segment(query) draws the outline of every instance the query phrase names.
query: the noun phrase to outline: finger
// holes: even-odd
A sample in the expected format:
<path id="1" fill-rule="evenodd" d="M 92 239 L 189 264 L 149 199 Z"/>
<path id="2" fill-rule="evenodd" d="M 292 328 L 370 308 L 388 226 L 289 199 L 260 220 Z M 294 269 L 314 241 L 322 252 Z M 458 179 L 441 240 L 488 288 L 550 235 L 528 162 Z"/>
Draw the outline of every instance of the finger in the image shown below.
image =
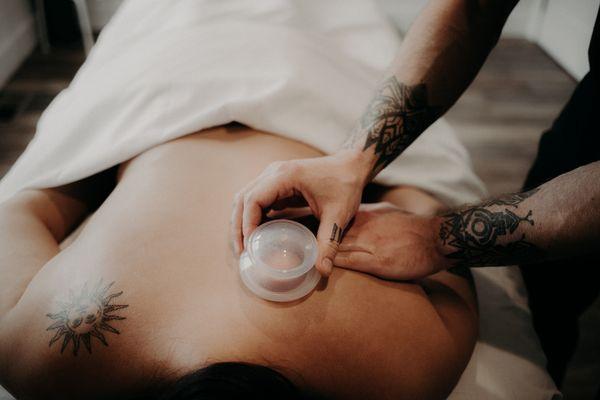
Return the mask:
<path id="1" fill-rule="evenodd" d="M 235 255 L 239 256 L 243 248 L 242 223 L 243 205 L 241 192 L 234 196 L 233 209 L 230 224 L 230 236 L 232 239 L 232 244 Z"/>
<path id="2" fill-rule="evenodd" d="M 343 239 L 338 248 L 338 252 L 369 252 L 370 248 L 363 243 L 362 242 L 359 237 L 355 236 L 346 236 L 349 234 L 344 233 Z"/>
<path id="3" fill-rule="evenodd" d="M 335 266 L 376 275 L 379 271 L 376 257 L 371 253 L 360 251 L 339 251 L 336 255 L 334 262 Z"/>
<path id="4" fill-rule="evenodd" d="M 288 191 L 284 189 L 282 191 L 282 196 L 280 196 L 280 187 L 281 183 L 277 180 L 273 179 L 268 179 L 256 184 L 250 191 L 245 194 L 243 202 L 242 229 L 243 238 L 247 238 L 256 228 L 261 222 L 264 214 L 264 210 L 276 201 L 281 197 L 286 196 Z"/>
<path id="5" fill-rule="evenodd" d="M 245 193 L 249 192 L 258 181 L 259 176 L 248 183 L 239 191 L 238 191 L 234 197 L 231 220 L 230 223 L 231 237 L 233 241 L 232 245 L 235 253 L 238 255 L 243 251 L 244 245 L 242 227 L 242 222 L 244 205 L 243 201 Z"/>
<path id="6" fill-rule="evenodd" d="M 333 262 L 342 238 L 343 232 L 343 228 L 347 222 L 345 217 L 342 211 L 329 211 L 325 210 L 321 216 L 319 228 L 317 234 L 317 238 L 319 254 L 317 260 L 316 267 L 322 275 L 326 277 L 331 274 L 333 266 Z"/>

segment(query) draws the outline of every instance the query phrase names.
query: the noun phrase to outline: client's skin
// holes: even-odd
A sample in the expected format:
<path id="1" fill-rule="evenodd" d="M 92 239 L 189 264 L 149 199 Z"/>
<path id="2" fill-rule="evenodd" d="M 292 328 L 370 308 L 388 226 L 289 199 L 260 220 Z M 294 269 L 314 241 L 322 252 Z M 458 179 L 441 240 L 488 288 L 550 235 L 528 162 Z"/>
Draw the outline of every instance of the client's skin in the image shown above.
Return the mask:
<path id="1" fill-rule="evenodd" d="M 217 361 L 243 361 L 275 367 L 300 387 L 334 398 L 444 398 L 452 389 L 469 360 L 476 337 L 477 318 L 474 291 L 466 279 L 444 271 L 416 283 L 389 282 L 364 274 L 336 268 L 326 284 L 302 300 L 287 304 L 270 303 L 253 296 L 239 281 L 236 261 L 228 246 L 228 228 L 233 194 L 273 161 L 321 156 L 317 150 L 297 142 L 243 128 L 223 127 L 188 136 L 156 147 L 119 166 L 118 183 L 73 242 L 61 252 L 58 245 L 84 217 L 91 204 L 80 195 L 99 184 L 93 180 L 57 189 L 24 191 L 0 206 L 0 383 L 19 398 L 104 398 L 133 392 L 158 379 L 172 379 Z M 412 188 L 398 188 L 383 196 L 398 206 L 417 213 L 434 213 L 442 206 L 431 196 Z"/>

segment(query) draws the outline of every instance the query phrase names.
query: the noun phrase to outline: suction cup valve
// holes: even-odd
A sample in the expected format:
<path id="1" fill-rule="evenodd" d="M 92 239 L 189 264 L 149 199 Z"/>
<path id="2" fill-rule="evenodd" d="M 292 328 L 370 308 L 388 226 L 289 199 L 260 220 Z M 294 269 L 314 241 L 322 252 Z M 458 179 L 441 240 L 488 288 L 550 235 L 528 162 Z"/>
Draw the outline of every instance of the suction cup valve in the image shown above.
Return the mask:
<path id="1" fill-rule="evenodd" d="M 248 238 L 244 252 L 240 255 L 239 265 L 242 281 L 254 294 L 266 300 L 278 302 L 287 302 L 296 300 L 305 296 L 313 290 L 320 279 L 320 275 L 314 266 L 318 253 L 316 237 L 306 227 L 294 221 L 282 219 L 268 222 L 258 227 Z"/>

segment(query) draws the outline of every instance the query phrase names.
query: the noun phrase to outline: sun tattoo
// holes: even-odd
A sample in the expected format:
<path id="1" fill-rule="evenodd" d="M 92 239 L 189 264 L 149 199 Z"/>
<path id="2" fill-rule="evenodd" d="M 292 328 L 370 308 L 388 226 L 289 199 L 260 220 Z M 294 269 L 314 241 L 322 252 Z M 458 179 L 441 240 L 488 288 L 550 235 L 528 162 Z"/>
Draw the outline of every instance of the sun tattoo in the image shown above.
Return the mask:
<path id="1" fill-rule="evenodd" d="M 110 304 L 114 299 L 122 295 L 123 291 L 108 293 L 114 282 L 105 285 L 101 278 L 92 289 L 86 282 L 78 294 L 70 290 L 67 301 L 58 303 L 59 312 L 45 314 L 51 319 L 57 321 L 48 327 L 47 331 L 56 330 L 54 335 L 49 342 L 49 347 L 62 338 L 61 355 L 71 341 L 73 345 L 73 355 L 77 355 L 79 351 L 81 342 L 91 355 L 92 349 L 92 338 L 95 338 L 107 347 L 108 343 L 105 336 L 101 331 L 105 331 L 115 334 L 120 334 L 119 330 L 108 324 L 109 321 L 125 320 L 125 317 L 114 314 L 114 312 L 129 307 L 125 304 Z"/>

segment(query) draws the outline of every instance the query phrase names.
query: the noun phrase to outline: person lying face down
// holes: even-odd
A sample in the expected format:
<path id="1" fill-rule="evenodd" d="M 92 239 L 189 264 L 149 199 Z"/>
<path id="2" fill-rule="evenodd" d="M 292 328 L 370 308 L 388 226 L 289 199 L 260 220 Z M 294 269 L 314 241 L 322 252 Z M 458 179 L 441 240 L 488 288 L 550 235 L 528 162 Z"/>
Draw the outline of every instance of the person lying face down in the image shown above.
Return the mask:
<path id="1" fill-rule="evenodd" d="M 291 303 L 272 303 L 254 296 L 240 282 L 236 259 L 228 246 L 229 215 L 234 193 L 273 161 L 320 156 L 319 152 L 304 144 L 246 128 L 225 126 L 192 134 L 148 150 L 115 169 L 66 187 L 23 191 L 0 205 L 0 364 L 0 383 L 19 399 L 137 398 L 190 399 L 258 397 L 265 398 L 445 398 L 456 384 L 469 359 L 478 332 L 474 289 L 466 278 L 445 271 L 416 282 L 404 283 L 386 281 L 364 274 L 337 268 L 307 297 Z M 400 208 L 420 214 L 433 213 L 444 205 L 415 187 L 390 188 L 379 199 L 390 201 Z M 78 235 L 62 251 L 58 246 L 94 208 L 94 212 Z M 379 213 L 379 206 L 367 212 Z"/>

